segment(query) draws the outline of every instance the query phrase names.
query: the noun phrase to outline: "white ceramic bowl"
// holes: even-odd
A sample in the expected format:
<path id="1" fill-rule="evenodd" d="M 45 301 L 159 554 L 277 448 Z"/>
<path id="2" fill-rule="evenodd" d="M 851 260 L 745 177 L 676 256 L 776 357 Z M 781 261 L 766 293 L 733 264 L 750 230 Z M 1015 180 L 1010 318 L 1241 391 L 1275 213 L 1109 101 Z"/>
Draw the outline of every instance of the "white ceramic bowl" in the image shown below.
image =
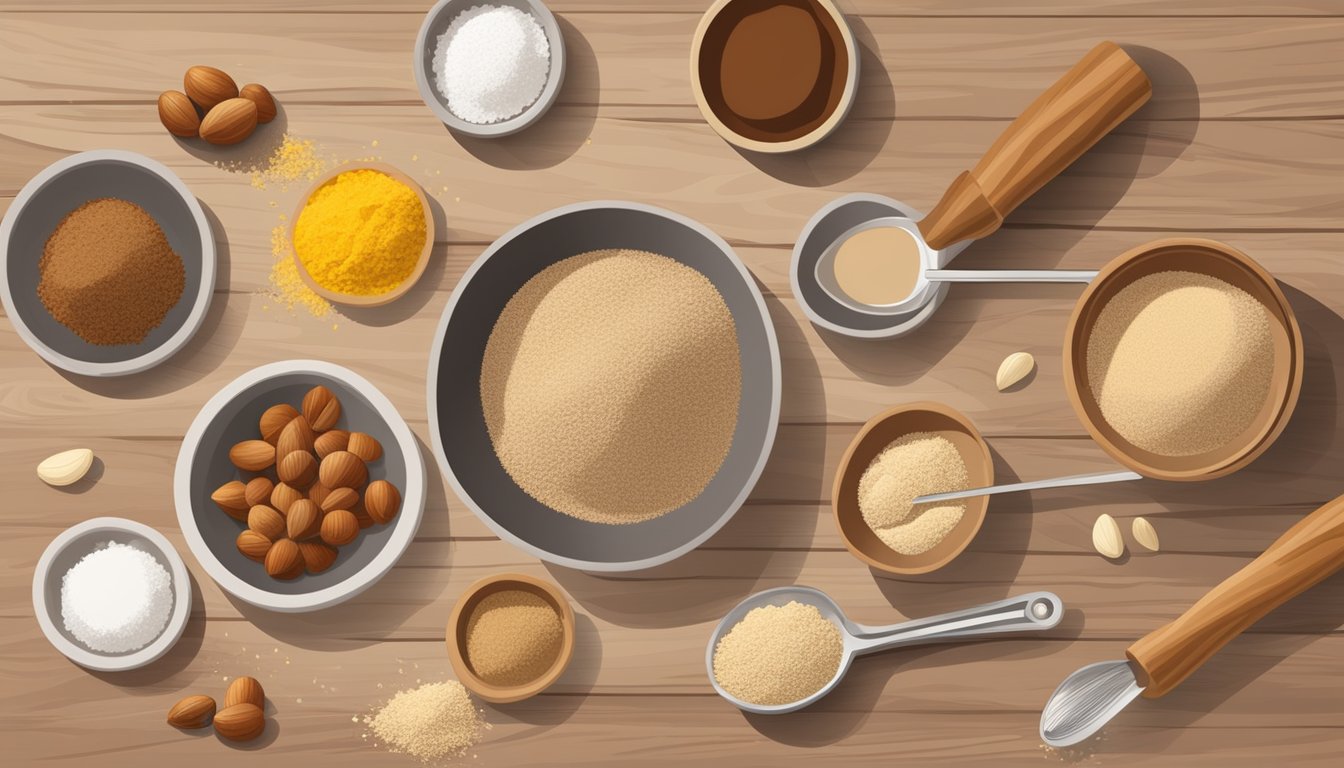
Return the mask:
<path id="1" fill-rule="evenodd" d="M 36 617 L 44 635 L 55 648 L 72 661 L 86 668 L 101 671 L 124 671 L 146 666 L 166 654 L 180 638 L 190 615 L 191 603 L 190 577 L 182 560 L 172 545 L 162 534 L 143 524 L 122 518 L 102 517 L 88 520 L 65 530 L 55 538 L 40 557 L 33 578 L 32 596 Z M 62 578 L 80 559 L 110 542 L 128 545 L 150 553 L 171 575 L 174 605 L 165 628 L 155 640 L 139 650 L 118 654 L 91 650 L 65 629 L 61 609 Z"/>
<path id="2" fill-rule="evenodd" d="M 221 588 L 247 603 L 279 612 L 301 612 L 321 609 L 347 601 L 370 587 L 389 571 L 413 540 L 422 516 L 426 495 L 425 468 L 416 438 L 389 400 L 367 380 L 347 368 L 315 360 L 293 360 L 263 365 L 236 378 L 205 404 L 184 436 L 174 475 L 174 498 L 180 524 L 189 547 L 207 573 Z M 366 432 L 381 442 L 385 455 L 369 465 L 369 480 L 386 479 L 402 492 L 402 507 L 392 522 L 367 528 L 350 544 L 340 547 L 336 563 L 320 574 L 306 574 L 292 580 L 277 580 L 267 575 L 262 565 L 244 557 L 236 548 L 236 538 L 245 526 L 219 509 L 209 497 L 216 488 L 239 475 L 227 457 L 229 447 L 242 440 L 258 438 L 258 417 L 267 407 L 283 401 L 298 407 L 304 393 L 317 384 L 326 385 L 339 399 L 343 408 L 337 428 Z"/>

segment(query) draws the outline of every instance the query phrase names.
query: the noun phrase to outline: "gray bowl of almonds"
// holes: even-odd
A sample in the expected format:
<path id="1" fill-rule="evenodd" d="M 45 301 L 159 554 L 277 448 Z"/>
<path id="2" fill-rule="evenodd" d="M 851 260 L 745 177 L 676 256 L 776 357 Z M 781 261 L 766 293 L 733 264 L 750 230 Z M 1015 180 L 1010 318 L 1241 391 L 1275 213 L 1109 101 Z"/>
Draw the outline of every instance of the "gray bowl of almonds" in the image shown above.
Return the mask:
<path id="1" fill-rule="evenodd" d="M 346 368 L 321 361 L 296 360 L 265 365 L 241 375 L 207 402 L 185 435 L 175 468 L 174 495 L 179 520 L 188 546 L 209 575 L 227 592 L 248 603 L 284 613 L 317 610 L 348 600 L 372 585 L 392 567 L 416 535 L 427 491 L 423 460 L 413 434 L 388 399 L 369 382 Z"/>

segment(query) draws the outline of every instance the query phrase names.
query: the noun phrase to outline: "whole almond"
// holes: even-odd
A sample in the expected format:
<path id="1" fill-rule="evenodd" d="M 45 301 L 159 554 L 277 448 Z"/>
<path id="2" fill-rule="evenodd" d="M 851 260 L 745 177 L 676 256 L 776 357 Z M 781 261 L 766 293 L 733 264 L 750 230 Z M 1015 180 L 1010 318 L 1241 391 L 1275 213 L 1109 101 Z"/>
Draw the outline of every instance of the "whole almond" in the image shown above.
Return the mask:
<path id="1" fill-rule="evenodd" d="M 1002 361 L 996 376 L 996 385 L 999 390 L 1003 391 L 1024 379 L 1032 370 L 1035 364 L 1033 355 L 1026 352 L 1016 352 L 1009 355 Z"/>
<path id="2" fill-rule="evenodd" d="M 350 510 L 355 516 L 359 523 L 359 528 L 362 530 L 377 524 L 377 521 L 368 513 L 363 504 L 359 504 L 356 508 Z"/>
<path id="3" fill-rule="evenodd" d="M 306 490 L 307 498 L 317 504 L 321 508 L 324 501 L 330 494 L 331 490 L 319 482 L 315 482 Z"/>
<path id="4" fill-rule="evenodd" d="M 259 428 L 262 438 L 271 444 L 275 445 L 281 432 L 293 419 L 299 415 L 297 410 L 286 402 L 269 407 L 259 419 Z"/>
<path id="5" fill-rule="evenodd" d="M 271 495 L 270 506 L 283 514 L 287 514 L 294 503 L 305 498 L 304 493 L 299 489 L 282 482 L 276 485 Z"/>
<path id="6" fill-rule="evenodd" d="M 249 507 L 268 502 L 274 489 L 274 484 L 269 478 L 262 476 L 258 476 L 249 481 L 246 485 L 244 493 L 246 501 Z"/>
<path id="7" fill-rule="evenodd" d="M 332 429 L 323 433 L 314 440 L 314 451 L 320 459 L 336 451 L 346 450 L 351 434 L 343 430 Z"/>
<path id="8" fill-rule="evenodd" d="M 221 145 L 231 145 L 243 141 L 253 133 L 257 125 L 257 108 L 255 103 L 248 99 L 240 98 L 232 98 L 217 104 L 209 110 L 202 121 L 199 131 L 201 138 L 212 144 Z"/>
<path id="9" fill-rule="evenodd" d="M 252 740 L 261 735 L 265 728 L 265 719 L 263 710 L 254 704 L 248 703 L 241 703 L 223 708 L 215 714 L 213 722 L 216 733 L 227 740 L 239 742 Z"/>
<path id="10" fill-rule="evenodd" d="M 1119 559 L 1124 553 L 1124 544 L 1118 524 L 1111 515 L 1102 513 L 1095 521 L 1092 536 L 1094 548 L 1105 557 L 1112 559 Z"/>
<path id="11" fill-rule="evenodd" d="M 183 729 L 197 729 L 207 726 L 216 712 L 216 703 L 211 697 L 203 695 L 191 695 L 180 700 L 171 707 L 167 715 L 167 724 Z"/>
<path id="12" fill-rule="evenodd" d="M 318 535 L 322 518 L 322 514 L 319 507 L 309 499 L 303 499 L 296 502 L 291 506 L 286 515 L 286 521 L 288 537 L 297 541 L 303 539 L 311 538 Z"/>
<path id="13" fill-rule="evenodd" d="M 239 95 L 236 83 L 228 74 L 214 67 L 199 65 L 188 68 L 184 76 L 184 85 L 185 95 L 204 111 L 208 111 L 221 102 L 235 98 Z"/>
<path id="14" fill-rule="evenodd" d="M 321 521 L 320 530 L 320 536 L 323 542 L 333 546 L 342 546 L 351 542 L 358 536 L 360 528 L 358 518 L 351 512 L 344 509 L 337 509 L 326 514 Z"/>
<path id="15" fill-rule="evenodd" d="M 320 385 L 314 387 L 304 396 L 300 409 L 314 430 L 321 432 L 334 427 L 341 413 L 341 407 L 338 399 L 327 387 Z"/>
<path id="16" fill-rule="evenodd" d="M 251 505 L 246 502 L 246 484 L 236 480 L 225 483 L 213 492 L 210 499 L 225 512 L 236 519 L 245 520 Z"/>
<path id="17" fill-rule="evenodd" d="M 353 454 L 347 451 L 336 451 L 323 458 L 319 468 L 319 477 L 322 483 L 331 489 L 342 488 L 361 488 L 367 479 L 367 470 L 363 461 Z"/>
<path id="18" fill-rule="evenodd" d="M 228 708 L 237 704 L 248 703 L 264 710 L 265 695 L 262 686 L 255 678 L 248 676 L 241 676 L 231 681 L 224 696 L 224 707 Z"/>
<path id="19" fill-rule="evenodd" d="M 337 550 L 317 541 L 302 541 L 298 543 L 305 569 L 308 573 L 315 574 L 320 573 L 330 568 L 337 558 Z"/>
<path id="20" fill-rule="evenodd" d="M 1155 552 L 1159 551 L 1160 544 L 1156 530 L 1150 522 L 1142 517 L 1135 517 L 1132 522 L 1132 533 L 1134 538 L 1140 545 L 1149 550 Z"/>
<path id="21" fill-rule="evenodd" d="M 267 573 L 276 579 L 289 580 L 297 577 L 303 572 L 303 561 L 296 542 L 290 539 L 282 538 L 273 543 L 265 556 L 264 563 Z"/>
<path id="22" fill-rule="evenodd" d="M 259 503 L 250 509 L 247 522 L 249 529 L 258 533 L 273 541 L 284 536 L 287 528 L 286 518 L 273 508 Z"/>
<path id="23" fill-rule="evenodd" d="M 318 469 L 317 461 L 312 454 L 306 451 L 292 451 L 281 458 L 277 465 L 277 474 L 281 481 L 297 488 L 305 488 L 313 482 L 316 477 Z"/>
<path id="24" fill-rule="evenodd" d="M 323 500 L 319 503 L 323 511 L 329 513 L 334 510 L 341 509 L 352 510 L 360 501 L 358 492 L 351 488 L 337 488 L 331 490 Z"/>
<path id="25" fill-rule="evenodd" d="M 295 416 L 282 430 L 276 442 L 277 455 L 284 456 L 296 451 L 312 451 L 314 447 L 314 433 L 307 419 L 302 416 Z"/>
<path id="26" fill-rule="evenodd" d="M 384 524 L 392 520 L 398 511 L 401 500 L 399 492 L 396 487 L 386 480 L 378 480 L 370 483 L 365 492 L 364 501 L 365 508 L 371 517 L 380 524 Z"/>
<path id="27" fill-rule="evenodd" d="M 349 436 L 349 441 L 347 450 L 366 462 L 372 462 L 381 458 L 383 451 L 382 447 L 378 440 L 365 433 L 359 432 L 352 432 Z"/>
<path id="28" fill-rule="evenodd" d="M 265 536 L 251 529 L 246 529 L 241 532 L 237 538 L 236 543 L 237 548 L 245 557 L 258 562 L 263 562 L 272 546 L 272 541 Z"/>
<path id="29" fill-rule="evenodd" d="M 157 104 L 158 114 L 161 122 L 171 134 L 186 138 L 193 138 L 198 135 L 200 120 L 196 107 L 185 93 L 169 89 L 160 94 Z"/>
<path id="30" fill-rule="evenodd" d="M 239 91 L 239 96 L 253 101 L 257 107 L 257 118 L 259 123 L 263 124 L 268 123 L 276 117 L 277 110 L 273 96 L 264 86 L 256 83 L 247 83 Z"/>
<path id="31" fill-rule="evenodd" d="M 247 440 L 236 444 L 229 450 L 229 458 L 234 465 L 241 469 L 249 471 L 262 471 L 274 464 L 276 453 L 275 447 L 262 440 Z"/>

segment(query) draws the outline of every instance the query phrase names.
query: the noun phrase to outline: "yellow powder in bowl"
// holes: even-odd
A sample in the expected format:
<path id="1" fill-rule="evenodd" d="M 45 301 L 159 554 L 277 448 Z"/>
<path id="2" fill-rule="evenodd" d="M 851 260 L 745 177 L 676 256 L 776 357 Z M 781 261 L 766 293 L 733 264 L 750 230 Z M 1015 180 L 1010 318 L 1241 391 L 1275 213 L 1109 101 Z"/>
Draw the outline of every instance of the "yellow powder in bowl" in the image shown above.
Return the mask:
<path id="1" fill-rule="evenodd" d="M 563 638 L 563 626 L 559 615 L 551 604 L 536 594 L 522 590 L 506 590 L 487 595 L 476 605 L 469 618 L 466 633 L 466 657 L 473 671 L 485 682 L 501 686 L 516 686 L 529 683 L 539 678 L 550 669 L 560 654 Z"/>
<path id="2" fill-rule="evenodd" d="M 489 336 L 482 364 L 480 391 L 485 421 L 494 451 L 506 471 L 524 492 L 552 509 L 592 523 L 619 524 L 649 520 L 683 506 L 702 492 L 726 458 L 736 426 L 741 392 L 740 355 L 733 317 L 719 292 L 703 274 L 666 256 L 634 250 L 599 250 L 564 259 L 537 273 L 508 301 Z"/>
<path id="3" fill-rule="evenodd" d="M 384 173 L 370 169 L 356 169 L 340 173 L 313 192 L 299 214 L 295 226 L 293 247 L 303 266 L 316 283 L 331 291 L 344 294 L 370 296 L 388 293 L 410 277 L 423 251 L 427 234 L 427 223 L 419 197 L 413 189 Z"/>
<path id="4" fill-rule="evenodd" d="M 782 606 L 770 605 L 754 608 L 716 643 L 712 662 L 715 679 L 724 690 L 741 700 L 760 705 L 779 705 L 793 703 L 814 694 L 828 684 L 838 671 L 843 655 L 843 640 L 838 627 L 822 615 L 815 606 L 792 601 Z"/>
<path id="5" fill-rule="evenodd" d="M 1274 368 L 1272 322 L 1268 310 L 1246 291 L 1211 276 L 1181 271 L 1148 274 L 1122 289 L 1103 307 L 1092 330 L 1086 354 L 1088 385 L 1106 422 L 1127 441 L 1140 448 L 1164 456 L 1190 456 L 1224 448 L 1252 425 L 1268 397 Z"/>
<path id="6" fill-rule="evenodd" d="M 924 553 L 938 545 L 959 523 L 965 512 L 965 502 L 955 502 L 914 505 L 913 500 L 919 496 L 962 490 L 970 487 L 966 465 L 955 445 L 944 437 L 933 433 L 910 433 L 894 441 L 873 459 L 860 478 L 858 490 L 858 504 L 865 522 L 888 547 L 900 554 L 910 556 Z"/>

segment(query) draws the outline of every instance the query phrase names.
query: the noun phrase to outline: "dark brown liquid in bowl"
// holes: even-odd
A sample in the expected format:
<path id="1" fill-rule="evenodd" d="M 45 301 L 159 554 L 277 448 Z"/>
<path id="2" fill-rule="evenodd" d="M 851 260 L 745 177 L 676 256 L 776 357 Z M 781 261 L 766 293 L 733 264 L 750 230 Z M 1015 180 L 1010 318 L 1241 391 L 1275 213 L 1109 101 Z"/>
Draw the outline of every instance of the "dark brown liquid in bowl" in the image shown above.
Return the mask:
<path id="1" fill-rule="evenodd" d="M 820 127 L 838 109 L 850 66 L 841 31 L 833 17 L 814 0 L 739 0 L 728 5 L 711 23 L 701 44 L 699 64 L 700 85 L 711 110 L 731 130 L 745 138 L 765 142 L 784 142 L 803 137 Z"/>

